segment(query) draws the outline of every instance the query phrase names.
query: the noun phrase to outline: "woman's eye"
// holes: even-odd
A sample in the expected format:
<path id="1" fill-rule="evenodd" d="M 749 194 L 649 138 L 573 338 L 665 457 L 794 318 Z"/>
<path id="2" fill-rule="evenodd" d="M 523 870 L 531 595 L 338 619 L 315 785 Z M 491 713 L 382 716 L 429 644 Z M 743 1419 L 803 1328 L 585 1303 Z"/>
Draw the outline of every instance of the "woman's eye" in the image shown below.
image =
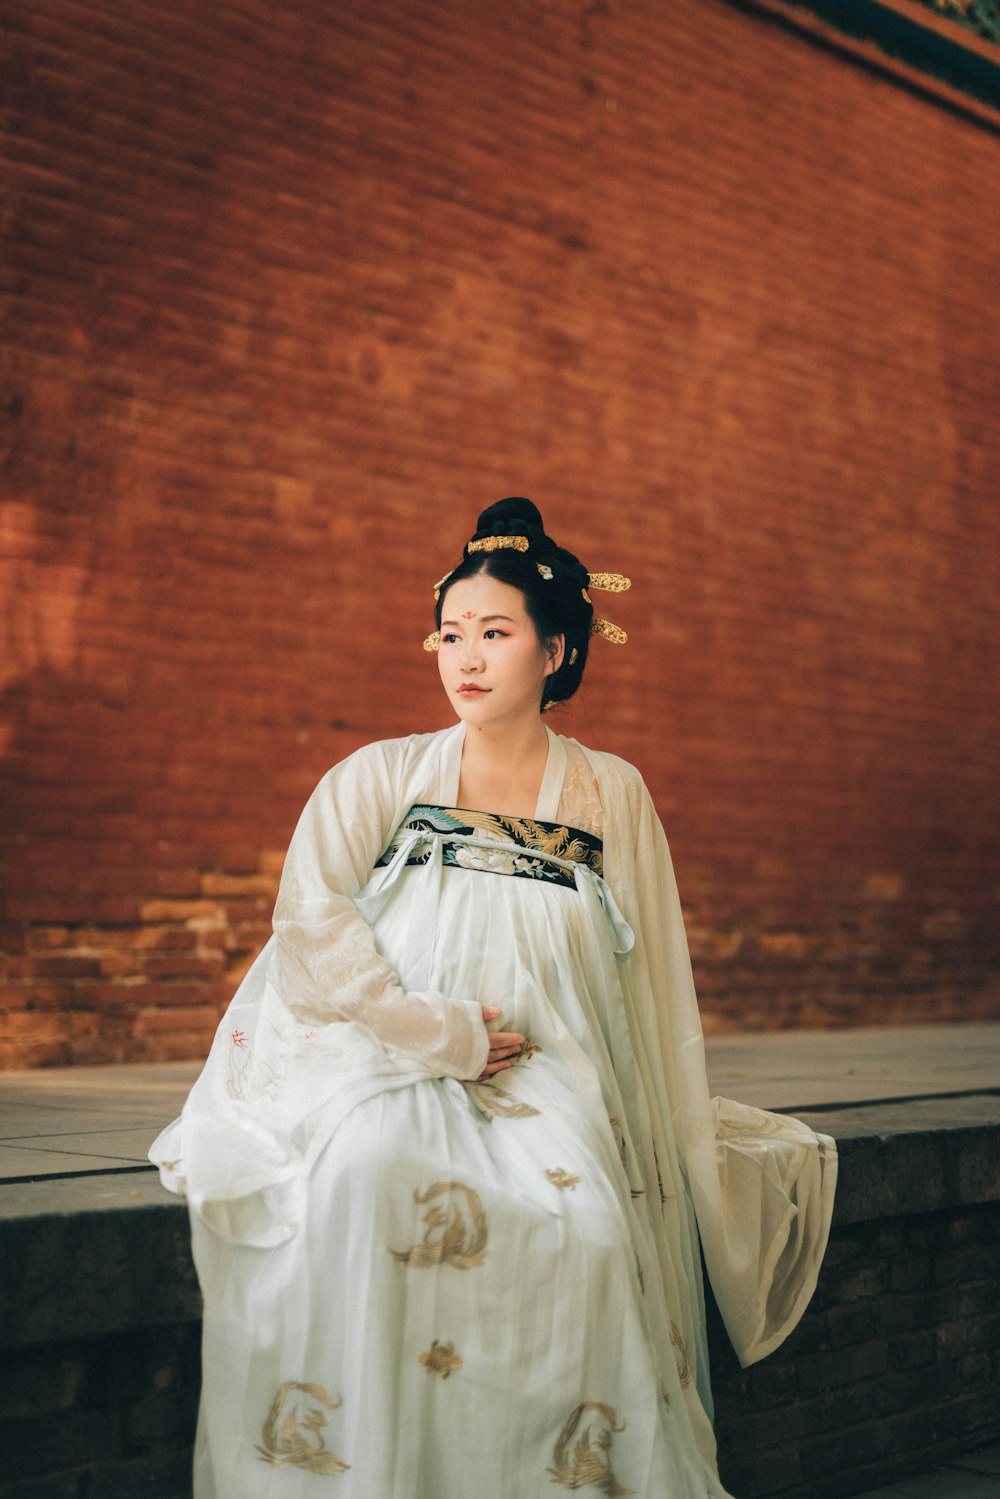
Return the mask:
<path id="1" fill-rule="evenodd" d="M 484 632 L 484 639 L 497 639 L 506 637 L 506 633 L 498 629 L 492 628 Z"/>
<path id="2" fill-rule="evenodd" d="M 448 644 L 454 643 L 458 637 L 453 633 L 446 633 L 441 636 L 441 643 Z"/>

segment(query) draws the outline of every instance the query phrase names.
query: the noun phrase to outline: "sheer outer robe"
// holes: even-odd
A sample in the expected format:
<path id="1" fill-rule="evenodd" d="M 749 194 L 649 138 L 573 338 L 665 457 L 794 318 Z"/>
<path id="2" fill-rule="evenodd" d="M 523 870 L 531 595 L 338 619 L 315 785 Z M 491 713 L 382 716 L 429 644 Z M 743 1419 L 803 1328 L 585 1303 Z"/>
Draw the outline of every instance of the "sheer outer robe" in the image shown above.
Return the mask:
<path id="1" fill-rule="evenodd" d="M 324 1146 L 338 1120 L 366 1096 L 428 1076 L 475 1077 L 484 1065 L 487 1047 L 479 1006 L 455 996 L 407 993 L 376 949 L 371 932 L 352 902 L 410 806 L 434 798 L 445 741 L 465 734 L 461 724 L 446 732 L 370 744 L 328 772 L 309 799 L 290 846 L 275 912 L 274 936 L 243 983 L 264 1001 L 253 1049 L 258 1081 L 252 1105 L 219 1082 L 225 1047 L 206 1066 L 177 1125 L 164 1132 L 151 1151 L 169 1188 L 186 1192 L 192 1208 L 216 1234 L 239 1242 L 274 1245 L 294 1232 L 313 1151 Z M 574 758 L 585 757 L 596 778 L 604 814 L 605 877 L 635 935 L 635 947 L 621 968 L 642 1125 L 634 1142 L 650 1198 L 664 1179 L 679 1208 L 655 1223 L 654 1232 L 666 1299 L 690 1346 L 704 1353 L 697 1243 L 682 1184 L 672 1194 L 671 1175 L 686 1177 L 713 1290 L 738 1356 L 746 1364 L 770 1353 L 793 1328 L 813 1291 L 829 1228 L 836 1167 L 834 1144 L 792 1120 L 708 1097 L 702 1037 L 679 902 L 664 833 L 639 773 L 622 760 L 564 741 Z M 706 1360 L 700 1355 L 695 1373 L 703 1401 L 710 1410 Z M 238 995 L 226 1023 L 238 1021 Z"/>

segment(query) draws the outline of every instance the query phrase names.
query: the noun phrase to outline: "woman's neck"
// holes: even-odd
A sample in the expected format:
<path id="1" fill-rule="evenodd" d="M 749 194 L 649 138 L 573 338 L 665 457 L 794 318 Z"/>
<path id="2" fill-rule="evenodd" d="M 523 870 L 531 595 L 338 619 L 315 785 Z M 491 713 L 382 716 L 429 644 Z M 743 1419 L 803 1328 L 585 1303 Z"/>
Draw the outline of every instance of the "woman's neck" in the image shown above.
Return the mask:
<path id="1" fill-rule="evenodd" d="M 458 805 L 473 810 L 490 811 L 520 817 L 534 816 L 545 771 L 549 746 L 548 733 L 539 718 L 525 724 L 477 729 L 467 726 L 462 755 L 459 785 Z"/>

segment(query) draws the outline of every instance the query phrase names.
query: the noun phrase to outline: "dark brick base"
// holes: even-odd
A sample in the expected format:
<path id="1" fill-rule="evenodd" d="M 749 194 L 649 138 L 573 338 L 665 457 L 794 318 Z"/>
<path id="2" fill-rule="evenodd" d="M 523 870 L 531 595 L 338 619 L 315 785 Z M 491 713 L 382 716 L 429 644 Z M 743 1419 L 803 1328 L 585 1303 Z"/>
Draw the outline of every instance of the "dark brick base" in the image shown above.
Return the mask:
<path id="1" fill-rule="evenodd" d="M 847 1226 L 833 1235 L 816 1297 L 800 1327 L 775 1355 L 748 1370 L 739 1370 L 714 1307 L 710 1328 L 722 1476 L 739 1499 L 844 1499 L 930 1467 L 1000 1434 L 1000 1203 Z"/>

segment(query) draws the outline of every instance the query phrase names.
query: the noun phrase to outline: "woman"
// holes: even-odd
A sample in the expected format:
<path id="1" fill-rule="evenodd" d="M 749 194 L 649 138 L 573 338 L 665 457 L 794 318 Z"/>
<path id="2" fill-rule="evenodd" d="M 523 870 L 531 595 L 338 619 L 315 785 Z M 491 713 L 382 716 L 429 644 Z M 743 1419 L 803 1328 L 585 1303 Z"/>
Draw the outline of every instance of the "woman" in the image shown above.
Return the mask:
<path id="1" fill-rule="evenodd" d="M 332 1495 L 369 1499 L 526 1499 L 562 1488 L 657 1499 L 723 1499 L 712 1432 L 699 1242 L 730 1334 L 744 1363 L 765 1356 L 793 1327 L 812 1292 L 829 1225 L 835 1170 L 833 1143 L 788 1120 L 710 1098 L 682 923 L 665 839 L 639 774 L 624 762 L 550 733 L 540 714 L 578 689 L 592 633 L 623 641 L 623 631 L 595 617 L 589 589 L 628 587 L 617 575 L 592 574 L 548 537 L 536 507 L 514 497 L 485 511 L 459 565 L 438 584 L 437 630 L 428 640 L 459 723 L 449 731 L 368 745 L 326 775 L 306 807 L 289 849 L 270 940 L 233 1001 L 182 1116 L 152 1147 L 166 1185 L 189 1198 L 195 1258 L 205 1297 L 203 1396 L 196 1449 L 196 1499 Z"/>

